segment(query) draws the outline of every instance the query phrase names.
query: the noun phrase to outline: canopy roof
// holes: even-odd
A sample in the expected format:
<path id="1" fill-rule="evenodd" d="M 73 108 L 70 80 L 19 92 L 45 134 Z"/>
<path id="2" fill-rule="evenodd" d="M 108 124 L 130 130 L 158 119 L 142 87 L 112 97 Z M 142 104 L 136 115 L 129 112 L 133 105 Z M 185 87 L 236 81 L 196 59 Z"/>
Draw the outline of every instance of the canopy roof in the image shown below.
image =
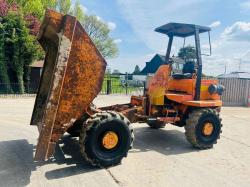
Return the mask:
<path id="1" fill-rule="evenodd" d="M 196 28 L 199 29 L 199 33 L 203 33 L 206 32 L 211 31 L 211 28 L 208 27 L 191 24 L 175 23 L 169 23 L 155 29 L 155 31 L 160 33 L 165 34 L 169 36 L 186 37 L 191 36 L 195 34 L 195 30 Z"/>

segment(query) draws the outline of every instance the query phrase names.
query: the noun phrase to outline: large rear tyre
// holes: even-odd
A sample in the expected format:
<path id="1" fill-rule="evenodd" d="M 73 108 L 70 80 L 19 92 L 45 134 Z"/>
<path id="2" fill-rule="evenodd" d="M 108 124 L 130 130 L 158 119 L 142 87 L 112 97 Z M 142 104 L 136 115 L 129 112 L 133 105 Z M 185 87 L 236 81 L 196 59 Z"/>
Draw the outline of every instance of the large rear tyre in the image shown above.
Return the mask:
<path id="1" fill-rule="evenodd" d="M 201 149 L 205 149 L 212 148 L 214 144 L 216 144 L 218 139 L 220 138 L 221 128 L 222 127 L 221 120 L 218 113 L 215 110 L 211 109 L 197 109 L 190 113 L 188 119 L 186 120 L 185 131 L 186 139 L 195 147 Z"/>
<path id="2" fill-rule="evenodd" d="M 79 140 L 81 153 L 85 159 L 93 165 L 103 167 L 107 167 L 119 164 L 124 157 L 126 157 L 129 150 L 132 146 L 133 141 L 134 137 L 133 133 L 133 129 L 129 126 L 130 124 L 129 120 L 121 114 L 114 112 L 104 112 L 100 113 L 96 113 L 93 117 L 86 121 L 85 127 L 81 131 Z"/>

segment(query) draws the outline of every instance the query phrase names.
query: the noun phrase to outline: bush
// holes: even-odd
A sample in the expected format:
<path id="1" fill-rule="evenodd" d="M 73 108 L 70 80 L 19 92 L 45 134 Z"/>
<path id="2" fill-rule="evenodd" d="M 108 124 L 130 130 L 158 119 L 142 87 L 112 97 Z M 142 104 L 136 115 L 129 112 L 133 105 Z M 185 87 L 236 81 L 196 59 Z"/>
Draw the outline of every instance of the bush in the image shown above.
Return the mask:
<path id="1" fill-rule="evenodd" d="M 23 14 L 17 11 L 9 11 L 6 16 L 2 17 L 0 21 L 0 82 L 7 83 L 18 83 L 19 87 L 15 88 L 9 88 L 8 92 L 11 93 L 11 90 L 23 94 L 25 91 L 24 86 L 24 82 L 27 78 L 27 75 L 23 72 L 28 72 L 27 69 L 28 67 L 37 56 L 38 54 L 38 46 L 37 48 L 35 37 L 29 34 L 29 30 L 26 25 Z"/>

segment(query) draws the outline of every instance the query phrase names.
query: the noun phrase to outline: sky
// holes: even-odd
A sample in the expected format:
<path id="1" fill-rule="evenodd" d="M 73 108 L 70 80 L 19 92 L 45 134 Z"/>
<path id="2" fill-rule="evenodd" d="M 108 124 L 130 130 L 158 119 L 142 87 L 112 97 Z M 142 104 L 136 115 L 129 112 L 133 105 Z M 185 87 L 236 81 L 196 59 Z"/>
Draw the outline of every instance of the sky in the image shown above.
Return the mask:
<path id="1" fill-rule="evenodd" d="M 111 36 L 117 44 L 119 49 L 119 54 L 117 58 L 111 59 L 106 59 L 108 63 L 108 67 L 112 70 L 117 69 L 121 72 L 132 72 L 137 64 L 141 69 L 145 66 L 145 62 L 149 61 L 156 53 L 165 55 L 167 46 L 168 39 L 166 35 L 154 32 L 154 29 L 169 22 L 175 22 L 195 24 L 212 27 L 211 37 L 212 45 L 212 57 L 203 56 L 203 72 L 207 75 L 217 75 L 234 71 L 246 71 L 250 72 L 250 0 L 186 0 L 184 1 L 176 0 L 88 0 L 80 0 L 86 14 L 91 15 L 95 15 L 108 24 L 111 31 Z M 179 49 L 183 44 L 183 39 L 174 39 L 172 54 L 177 55 Z M 208 40 L 207 35 L 202 34 L 201 39 L 202 53 L 208 53 Z M 186 44 L 193 44 L 193 38 L 188 38 Z"/>

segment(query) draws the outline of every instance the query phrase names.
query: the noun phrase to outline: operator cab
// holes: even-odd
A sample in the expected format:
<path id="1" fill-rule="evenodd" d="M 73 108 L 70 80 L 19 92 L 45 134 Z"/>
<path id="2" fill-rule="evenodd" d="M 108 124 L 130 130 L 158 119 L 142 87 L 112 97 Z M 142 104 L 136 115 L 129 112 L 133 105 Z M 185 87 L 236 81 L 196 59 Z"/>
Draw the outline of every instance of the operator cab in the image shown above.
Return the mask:
<path id="1" fill-rule="evenodd" d="M 195 62 L 193 61 L 185 61 L 180 58 L 178 58 L 178 60 L 171 58 L 169 62 L 170 63 L 172 64 L 172 77 L 175 79 L 191 79 L 195 76 L 196 72 L 195 67 Z M 180 63 L 181 59 L 183 62 L 184 63 Z"/>
<path id="2" fill-rule="evenodd" d="M 173 38 L 176 37 L 184 38 L 184 44 L 185 42 L 185 38 L 192 36 L 194 36 L 195 46 L 196 57 L 195 61 L 186 61 L 183 66 L 182 71 L 179 73 L 173 73 L 172 71 L 172 77 L 175 79 L 189 79 L 196 78 L 196 98 L 194 99 L 198 100 L 200 96 L 200 91 L 202 75 L 202 60 L 201 55 L 200 38 L 200 34 L 203 33 L 207 32 L 208 33 L 210 48 L 210 53 L 208 56 L 212 55 L 211 54 L 211 49 L 210 34 L 211 28 L 205 26 L 201 26 L 192 24 L 174 23 L 169 23 L 167 24 L 162 26 L 155 29 L 155 31 L 166 35 L 169 37 L 168 46 L 166 56 L 166 64 L 173 64 L 173 60 L 170 57 L 171 50 L 173 41 Z"/>
<path id="3" fill-rule="evenodd" d="M 185 38 L 192 36 L 194 36 L 195 42 L 195 48 L 197 57 L 197 61 L 196 62 L 189 60 L 185 61 L 183 65 L 182 70 L 180 73 L 173 73 L 172 77 L 175 79 L 188 79 L 192 78 L 195 74 L 199 72 L 197 68 L 201 68 L 202 63 L 201 60 L 201 56 L 200 43 L 199 34 L 206 32 L 210 32 L 212 30 L 208 27 L 195 25 L 191 24 L 173 23 L 169 23 L 167 24 L 162 26 L 156 29 L 155 30 L 155 31 L 160 33 L 165 34 L 169 37 L 169 41 L 166 58 L 166 63 L 169 64 L 169 63 L 174 64 L 176 60 L 171 60 L 174 58 L 170 58 L 170 54 L 174 37 L 179 37 L 184 38 L 184 44 L 185 42 Z M 211 54 L 211 43 L 210 45 L 210 56 Z M 210 34 L 209 35 L 209 43 L 210 41 Z"/>

